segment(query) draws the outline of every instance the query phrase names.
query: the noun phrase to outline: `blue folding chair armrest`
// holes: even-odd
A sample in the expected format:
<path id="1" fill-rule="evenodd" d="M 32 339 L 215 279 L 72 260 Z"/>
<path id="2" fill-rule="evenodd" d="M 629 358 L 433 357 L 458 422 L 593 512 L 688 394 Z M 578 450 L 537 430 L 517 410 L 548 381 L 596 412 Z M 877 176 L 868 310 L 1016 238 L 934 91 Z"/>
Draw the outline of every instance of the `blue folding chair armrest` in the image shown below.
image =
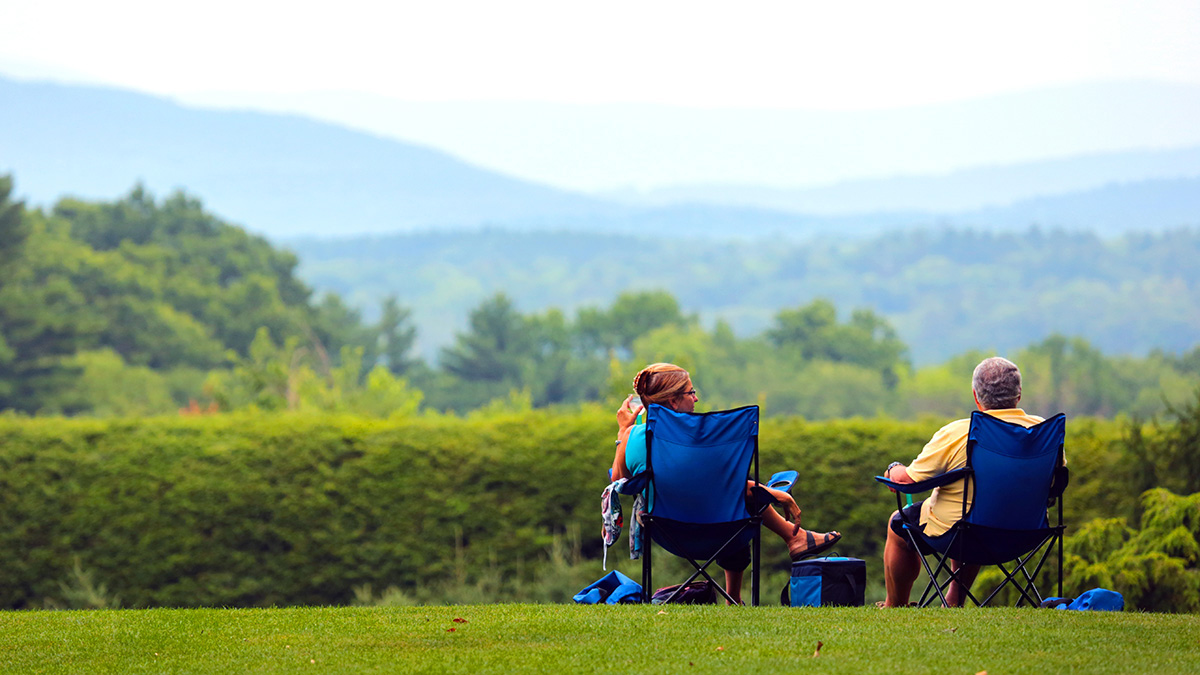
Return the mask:
<path id="1" fill-rule="evenodd" d="M 898 483 L 881 476 L 876 476 L 875 480 L 896 491 L 903 494 L 916 494 L 960 480 L 973 473 L 971 469 L 961 468 L 922 481 L 910 483 Z"/>
<path id="2" fill-rule="evenodd" d="M 770 488 L 790 492 L 798 477 L 798 472 L 793 470 L 779 471 L 770 477 L 767 482 L 756 485 L 751 488 L 752 502 L 754 506 L 753 510 L 757 515 L 771 504 L 779 502 L 766 488 Z"/>
<path id="3" fill-rule="evenodd" d="M 647 486 L 651 475 L 651 471 L 644 471 L 628 479 L 619 492 L 620 494 L 631 495 L 635 495 L 641 493 Z M 612 471 L 610 468 L 607 473 L 610 481 L 612 480 Z"/>
<path id="4" fill-rule="evenodd" d="M 798 478 L 798 472 L 794 470 L 787 470 L 778 472 L 771 476 L 765 484 L 766 487 L 782 490 L 789 493 Z"/>
<path id="5" fill-rule="evenodd" d="M 628 480 L 622 488 L 620 492 L 627 495 L 635 495 L 641 493 L 648 485 L 652 472 L 648 470 L 637 474 Z"/>

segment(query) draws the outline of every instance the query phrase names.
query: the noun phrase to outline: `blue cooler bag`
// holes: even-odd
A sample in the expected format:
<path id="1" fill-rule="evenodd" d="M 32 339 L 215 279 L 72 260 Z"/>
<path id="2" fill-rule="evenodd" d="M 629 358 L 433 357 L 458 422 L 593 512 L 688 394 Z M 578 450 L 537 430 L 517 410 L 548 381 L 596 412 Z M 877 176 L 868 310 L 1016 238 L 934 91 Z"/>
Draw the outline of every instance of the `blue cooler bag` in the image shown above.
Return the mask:
<path id="1" fill-rule="evenodd" d="M 866 571 L 865 561 L 856 558 L 836 557 L 826 557 L 803 560 L 792 563 L 790 582 L 781 592 L 781 604 L 794 607 L 809 606 L 864 606 Z"/>

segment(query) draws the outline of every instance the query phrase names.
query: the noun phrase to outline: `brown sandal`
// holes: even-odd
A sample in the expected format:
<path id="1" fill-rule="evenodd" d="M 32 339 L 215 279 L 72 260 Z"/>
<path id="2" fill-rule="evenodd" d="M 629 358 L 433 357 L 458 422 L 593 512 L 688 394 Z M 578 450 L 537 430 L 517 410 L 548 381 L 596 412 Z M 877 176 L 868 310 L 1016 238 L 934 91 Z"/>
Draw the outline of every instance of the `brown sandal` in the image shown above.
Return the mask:
<path id="1" fill-rule="evenodd" d="M 799 551 L 789 551 L 790 558 L 794 562 L 802 559 L 806 557 L 814 556 L 827 550 L 833 546 L 840 540 L 842 535 L 839 533 L 824 533 L 825 539 L 822 543 L 817 544 L 813 531 L 805 530 L 807 547 Z"/>

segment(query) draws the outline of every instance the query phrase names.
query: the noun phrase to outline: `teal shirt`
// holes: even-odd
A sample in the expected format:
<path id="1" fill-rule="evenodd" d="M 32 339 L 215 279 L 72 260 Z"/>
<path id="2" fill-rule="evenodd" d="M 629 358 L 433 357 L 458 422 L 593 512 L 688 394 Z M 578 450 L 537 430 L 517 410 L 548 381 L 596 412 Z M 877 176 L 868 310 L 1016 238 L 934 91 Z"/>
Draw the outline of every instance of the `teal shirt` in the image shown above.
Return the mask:
<path id="1" fill-rule="evenodd" d="M 631 429 L 625 449 L 625 465 L 631 477 L 645 471 L 647 455 L 646 438 L 646 424 L 636 424 Z"/>
<path id="2" fill-rule="evenodd" d="M 625 451 L 625 465 L 631 477 L 646 471 L 647 450 L 646 441 L 646 423 L 633 425 L 628 438 Z M 647 502 L 646 507 L 648 511 L 653 509 L 654 498 L 652 487 L 648 486 L 646 490 Z"/>

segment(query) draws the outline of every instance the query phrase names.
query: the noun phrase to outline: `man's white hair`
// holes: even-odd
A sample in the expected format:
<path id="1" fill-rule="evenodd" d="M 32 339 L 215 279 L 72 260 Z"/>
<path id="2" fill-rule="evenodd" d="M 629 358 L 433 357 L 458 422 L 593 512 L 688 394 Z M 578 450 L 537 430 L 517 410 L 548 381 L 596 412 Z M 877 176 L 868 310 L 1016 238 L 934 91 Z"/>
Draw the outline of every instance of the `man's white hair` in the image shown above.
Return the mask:
<path id="1" fill-rule="evenodd" d="M 1015 408 L 1021 396 L 1021 374 L 1018 367 L 1013 362 L 1001 357 L 992 357 L 982 361 L 974 370 L 972 382 L 973 391 L 984 409 L 998 409 Z"/>

